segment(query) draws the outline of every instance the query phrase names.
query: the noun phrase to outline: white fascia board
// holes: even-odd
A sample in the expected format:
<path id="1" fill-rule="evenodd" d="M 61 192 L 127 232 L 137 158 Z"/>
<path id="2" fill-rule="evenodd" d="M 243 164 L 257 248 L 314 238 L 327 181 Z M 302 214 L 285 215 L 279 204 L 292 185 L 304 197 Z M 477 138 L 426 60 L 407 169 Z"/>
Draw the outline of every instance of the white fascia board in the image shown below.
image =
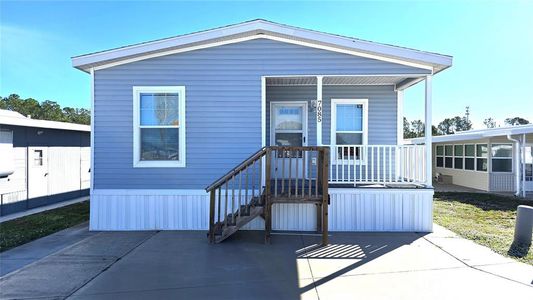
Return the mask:
<path id="1" fill-rule="evenodd" d="M 533 133 L 533 125 L 525 125 L 521 126 L 508 127 L 500 128 L 496 128 L 476 130 L 448 135 L 438 136 L 433 136 L 433 143 L 448 142 L 452 142 L 474 140 L 483 139 L 492 137 L 512 135 L 527 134 Z M 412 144 L 424 144 L 424 137 L 420 138 L 416 138 L 407 140 L 405 141 Z"/>
<path id="2" fill-rule="evenodd" d="M 164 52 L 169 49 L 178 48 L 185 45 L 211 41 L 234 35 L 242 34 L 247 32 L 272 33 L 289 36 L 300 39 L 322 43 L 375 55 L 393 58 L 418 61 L 422 64 L 430 65 L 434 67 L 439 66 L 445 68 L 452 65 L 452 57 L 448 56 L 388 45 L 355 39 L 309 30 L 273 23 L 262 20 L 249 22 L 180 36 L 151 42 L 144 43 L 96 53 L 73 57 L 72 62 L 73 66 L 87 71 L 89 66 L 95 66 L 104 62 L 129 58 L 133 56 L 140 56 L 146 53 L 152 53 L 160 51 Z"/>
<path id="3" fill-rule="evenodd" d="M 53 121 L 43 120 L 39 120 L 27 118 L 19 118 L 0 116 L 0 125 L 8 125 L 15 126 L 32 127 L 52 129 L 68 130 L 77 131 L 90 132 L 90 125 L 85 125 Z"/>

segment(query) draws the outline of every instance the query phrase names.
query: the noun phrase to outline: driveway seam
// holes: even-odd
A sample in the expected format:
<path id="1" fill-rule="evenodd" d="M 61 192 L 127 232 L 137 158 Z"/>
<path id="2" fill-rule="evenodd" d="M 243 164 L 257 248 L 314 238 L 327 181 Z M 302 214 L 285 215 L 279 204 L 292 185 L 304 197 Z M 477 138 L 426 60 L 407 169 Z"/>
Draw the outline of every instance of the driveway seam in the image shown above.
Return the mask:
<path id="1" fill-rule="evenodd" d="M 142 245 L 147 241 L 152 238 L 161 231 L 156 231 L 151 235 L 146 238 L 141 242 L 131 249 L 115 260 L 109 265 L 92 277 L 87 281 L 79 287 L 77 288 L 65 297 L 65 300 L 69 298 L 78 291 L 89 283 L 93 281 L 95 278 L 99 276 L 106 271 L 123 258 Z"/>
<path id="2" fill-rule="evenodd" d="M 473 265 L 471 265 L 462 260 L 451 253 L 445 250 L 444 249 L 428 239 L 424 236 L 422 236 L 422 238 L 448 255 L 457 260 L 466 266 L 474 270 L 498 277 L 504 279 L 532 288 L 533 286 L 524 283 L 504 276 L 484 270 L 480 269 Z"/>
<path id="3" fill-rule="evenodd" d="M 320 298 L 317 287 L 315 283 L 315 279 L 311 265 L 309 259 L 309 257 L 305 257 L 310 272 L 314 290 L 315 290 L 316 295 L 318 300 L 320 300 Z M 300 238 L 302 243 L 302 247 L 306 248 L 303 235 L 300 235 Z M 304 253 L 308 253 L 307 248 Z"/>

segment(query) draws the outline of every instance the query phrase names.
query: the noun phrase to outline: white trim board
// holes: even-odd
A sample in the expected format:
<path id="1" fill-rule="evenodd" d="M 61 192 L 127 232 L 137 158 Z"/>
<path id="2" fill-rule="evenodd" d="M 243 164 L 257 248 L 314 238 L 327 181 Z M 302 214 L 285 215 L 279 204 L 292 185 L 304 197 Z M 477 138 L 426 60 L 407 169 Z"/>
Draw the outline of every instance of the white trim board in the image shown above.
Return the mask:
<path id="1" fill-rule="evenodd" d="M 142 56 L 147 53 L 162 52 L 166 50 L 193 45 L 203 47 L 202 43 L 206 44 L 215 41 L 224 41 L 246 38 L 250 35 L 255 38 L 263 36 L 271 36 L 275 38 L 290 40 L 291 42 L 308 43 L 318 46 L 336 48 L 336 51 L 350 51 L 355 53 L 359 56 L 368 55 L 382 59 L 398 60 L 402 63 L 413 63 L 431 67 L 440 71 L 452 65 L 452 57 L 445 55 L 368 41 L 295 27 L 263 20 L 253 20 L 246 22 L 227 26 L 169 38 L 127 46 L 100 52 L 73 57 L 72 62 L 75 67 L 86 70 L 86 68 L 114 60 L 123 60 L 133 56 Z"/>
<path id="2" fill-rule="evenodd" d="M 117 61 L 110 62 L 94 66 L 94 70 L 100 70 L 147 59 L 170 55 L 219 46 L 231 44 L 258 39 L 266 39 L 298 45 L 324 50 L 367 58 L 393 63 L 426 70 L 433 72 L 433 67 L 429 65 L 411 62 L 398 59 L 358 51 L 350 50 L 317 44 L 308 42 L 298 41 L 266 34 L 263 34 L 231 39 L 227 40 L 182 48 L 163 51 L 142 55 L 130 58 L 124 58 Z M 82 70 L 88 70 L 82 65 L 76 65 L 73 58 L 74 66 L 82 68 Z"/>

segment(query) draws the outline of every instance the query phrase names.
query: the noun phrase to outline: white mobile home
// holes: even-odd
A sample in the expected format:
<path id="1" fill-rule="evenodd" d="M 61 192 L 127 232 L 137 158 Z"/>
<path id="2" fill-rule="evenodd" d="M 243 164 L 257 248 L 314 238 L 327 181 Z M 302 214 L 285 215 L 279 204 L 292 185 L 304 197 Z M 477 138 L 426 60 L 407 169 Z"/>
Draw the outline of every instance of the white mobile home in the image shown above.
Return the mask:
<path id="1" fill-rule="evenodd" d="M 510 192 L 524 196 L 528 192 L 533 192 L 533 124 L 516 126 L 476 130 L 461 132 L 451 135 L 433 136 L 433 177 L 447 177 L 453 184 L 491 192 Z M 424 143 L 424 138 L 411 139 L 411 143 Z"/>
<path id="2" fill-rule="evenodd" d="M 328 215 L 330 229 L 340 231 L 432 231 L 432 203 L 431 168 L 431 147 L 402 145 L 403 91 L 418 82 L 425 83 L 425 121 L 431 123 L 431 93 L 433 76 L 451 66 L 452 58 L 448 56 L 314 31 L 261 20 L 255 20 L 238 24 L 71 58 L 75 67 L 90 74 L 93 94 L 93 174 L 90 228 L 95 230 L 208 229 L 220 238 L 240 228 L 287 230 L 314 230 L 319 226 L 327 227 Z"/>
<path id="3" fill-rule="evenodd" d="M 0 216 L 32 208 L 88 195 L 89 191 L 90 167 L 90 126 L 68 123 L 32 119 L 15 112 L 6 110 L 0 110 Z"/>

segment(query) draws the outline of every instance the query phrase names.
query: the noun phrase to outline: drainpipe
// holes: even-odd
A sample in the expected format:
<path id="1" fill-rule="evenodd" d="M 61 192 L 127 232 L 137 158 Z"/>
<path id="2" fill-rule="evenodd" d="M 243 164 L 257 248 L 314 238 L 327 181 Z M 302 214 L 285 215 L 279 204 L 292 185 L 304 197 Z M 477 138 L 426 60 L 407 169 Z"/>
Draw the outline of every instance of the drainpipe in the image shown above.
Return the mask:
<path id="1" fill-rule="evenodd" d="M 520 141 L 517 139 L 512 138 L 510 134 L 507 134 L 507 139 L 514 142 L 515 144 L 515 153 L 514 157 L 516 158 L 514 159 L 515 165 L 515 187 L 516 191 L 515 192 L 515 196 L 520 196 L 520 145 Z"/>

